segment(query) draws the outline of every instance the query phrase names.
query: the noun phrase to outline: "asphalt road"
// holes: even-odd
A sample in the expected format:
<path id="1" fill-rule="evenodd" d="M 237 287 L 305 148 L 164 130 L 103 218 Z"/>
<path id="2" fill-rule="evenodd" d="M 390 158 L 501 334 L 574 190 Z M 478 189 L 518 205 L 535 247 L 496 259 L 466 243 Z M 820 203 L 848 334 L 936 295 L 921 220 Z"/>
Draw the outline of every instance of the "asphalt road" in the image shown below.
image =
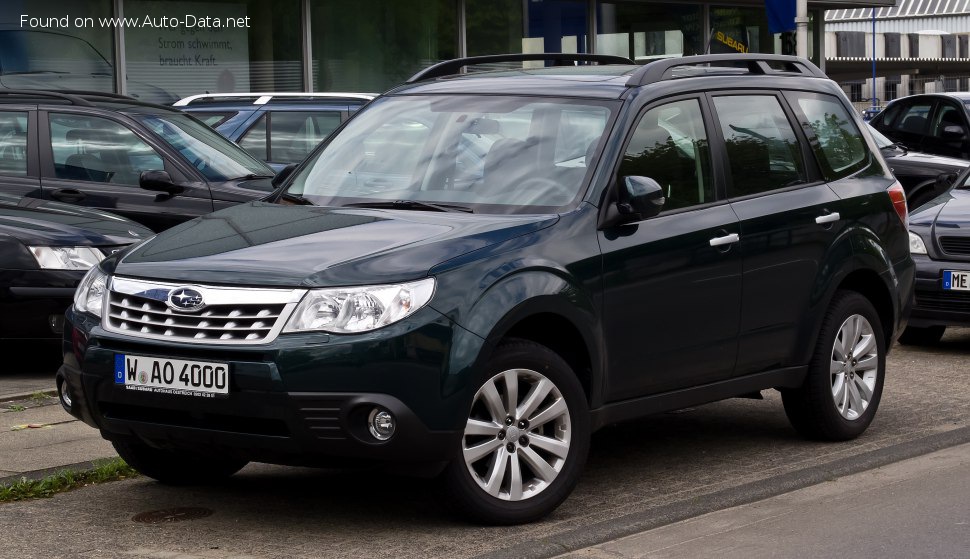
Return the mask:
<path id="1" fill-rule="evenodd" d="M 526 526 L 501 528 L 470 526 L 449 515 L 446 495 L 441 495 L 433 481 L 402 478 L 378 472 L 313 470 L 252 464 L 221 487 L 170 488 L 142 478 L 89 487 L 47 499 L 0 505 L 0 557 L 196 558 L 345 557 L 549 557 L 594 546 L 718 510 L 739 506 L 946 448 L 970 442 L 970 385 L 967 381 L 970 328 L 949 331 L 942 344 L 929 350 L 896 346 L 889 358 L 887 382 L 879 413 L 867 433 L 856 441 L 833 444 L 800 440 L 788 424 L 777 393 L 765 391 L 766 400 L 730 400 L 605 428 L 595 435 L 587 470 L 573 495 L 548 520 Z M 133 520 L 137 514 L 176 507 L 198 507 L 211 515 L 192 520 L 147 524 Z"/>

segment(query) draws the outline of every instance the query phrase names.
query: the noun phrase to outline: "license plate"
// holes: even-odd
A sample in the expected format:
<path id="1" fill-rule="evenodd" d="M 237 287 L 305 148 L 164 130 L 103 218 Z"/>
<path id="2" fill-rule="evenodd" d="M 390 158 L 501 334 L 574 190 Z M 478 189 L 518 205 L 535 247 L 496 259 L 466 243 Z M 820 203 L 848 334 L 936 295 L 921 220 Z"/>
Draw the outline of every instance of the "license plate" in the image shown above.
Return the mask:
<path id="1" fill-rule="evenodd" d="M 228 395 L 228 364 L 222 363 L 156 358 L 134 355 L 115 354 L 115 384 L 130 390 L 169 394 L 177 394 L 204 397 L 224 397 Z"/>
<path id="2" fill-rule="evenodd" d="M 943 271 L 943 290 L 955 290 L 970 291 L 970 272 L 964 271 Z"/>

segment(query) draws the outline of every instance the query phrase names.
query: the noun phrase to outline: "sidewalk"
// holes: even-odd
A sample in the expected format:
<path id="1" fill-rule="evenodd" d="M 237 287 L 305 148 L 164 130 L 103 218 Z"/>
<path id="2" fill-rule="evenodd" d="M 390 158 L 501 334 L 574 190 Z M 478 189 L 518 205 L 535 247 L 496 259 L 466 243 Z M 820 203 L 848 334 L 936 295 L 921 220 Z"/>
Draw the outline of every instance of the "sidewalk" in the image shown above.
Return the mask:
<path id="1" fill-rule="evenodd" d="M 782 557 L 836 558 L 854 554 L 889 559 L 919 557 L 965 557 L 970 544 L 970 444 L 959 446 L 841 478 L 746 505 L 726 509 L 559 556 L 567 559 L 684 558 L 706 557 L 756 559 Z"/>
<path id="2" fill-rule="evenodd" d="M 26 399 L 38 392 L 45 392 L 53 395 L 56 389 L 54 381 L 54 374 L 52 371 L 50 375 L 33 373 L 0 373 L 0 408 L 6 407 L 2 404 L 7 401 Z"/>
<path id="3" fill-rule="evenodd" d="M 36 479 L 68 466 L 86 469 L 91 461 L 117 456 L 112 446 L 100 436 L 99 432 L 77 420 L 64 411 L 55 397 L 42 400 L 34 399 L 0 401 L 0 484 L 18 480 L 23 475 Z M 29 395 L 45 388 L 35 388 L 38 383 L 23 383 L 24 391 Z M 15 394 L 4 381 L 4 390 L 0 397 Z"/>

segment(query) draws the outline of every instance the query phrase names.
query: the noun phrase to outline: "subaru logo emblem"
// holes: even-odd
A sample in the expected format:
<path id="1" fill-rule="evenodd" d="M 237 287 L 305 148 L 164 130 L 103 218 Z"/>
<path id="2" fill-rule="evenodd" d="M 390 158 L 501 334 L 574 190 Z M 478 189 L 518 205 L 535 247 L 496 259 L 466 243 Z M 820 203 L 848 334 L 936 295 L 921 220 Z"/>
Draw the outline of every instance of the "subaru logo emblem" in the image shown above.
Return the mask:
<path id="1" fill-rule="evenodd" d="M 195 289 L 186 287 L 180 287 L 169 292 L 168 301 L 168 305 L 174 310 L 190 312 L 198 310 L 205 306 L 203 296 L 201 292 Z"/>

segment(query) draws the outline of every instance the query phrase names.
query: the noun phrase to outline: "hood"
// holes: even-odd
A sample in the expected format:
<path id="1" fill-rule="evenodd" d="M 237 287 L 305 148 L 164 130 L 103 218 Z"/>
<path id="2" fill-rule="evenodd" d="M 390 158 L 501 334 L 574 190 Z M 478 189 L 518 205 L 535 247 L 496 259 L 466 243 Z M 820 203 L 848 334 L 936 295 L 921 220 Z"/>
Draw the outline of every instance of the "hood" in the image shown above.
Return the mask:
<path id="1" fill-rule="evenodd" d="M 126 245 L 149 238 L 154 232 L 136 223 L 111 213 L 62 203 L 0 193 L 0 234 L 12 237 L 29 246 L 109 246 Z"/>
<path id="2" fill-rule="evenodd" d="M 107 272 L 126 276 L 193 283 L 291 287 L 313 287 L 391 283 L 421 278 L 435 265 L 475 250 L 547 227 L 559 219 L 556 214 L 536 216 L 478 215 L 458 213 L 294 206 L 252 202 L 213 213 L 182 224 L 162 233 L 124 255 L 106 260 L 102 265 Z"/>
<path id="3" fill-rule="evenodd" d="M 919 228 L 935 226 L 937 235 L 970 236 L 970 189 L 952 189 L 951 191 L 923 207 L 910 216 L 911 227 Z"/>

